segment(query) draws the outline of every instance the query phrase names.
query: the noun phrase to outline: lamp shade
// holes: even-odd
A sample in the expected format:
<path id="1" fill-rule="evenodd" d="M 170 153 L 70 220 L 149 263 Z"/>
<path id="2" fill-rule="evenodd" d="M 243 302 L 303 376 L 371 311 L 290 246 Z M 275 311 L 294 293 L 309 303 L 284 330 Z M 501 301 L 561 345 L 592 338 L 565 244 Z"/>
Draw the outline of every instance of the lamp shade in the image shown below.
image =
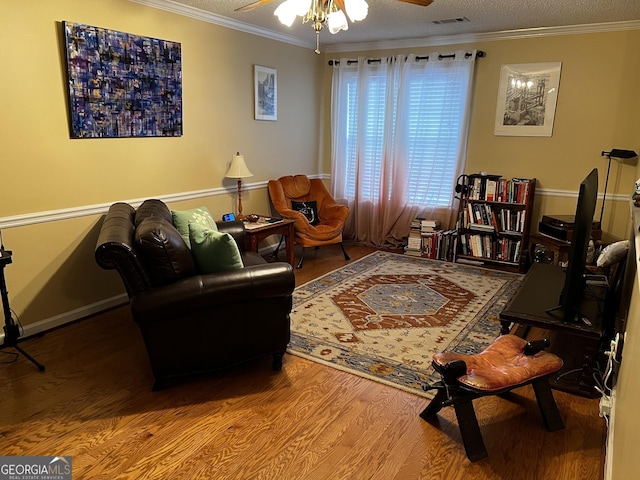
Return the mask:
<path id="1" fill-rule="evenodd" d="M 605 156 L 613 158 L 625 159 L 629 159 L 637 157 L 638 155 L 634 150 L 613 149 L 609 152 L 602 152 L 602 156 Z"/>
<path id="2" fill-rule="evenodd" d="M 225 175 L 226 178 L 234 178 L 239 179 L 241 178 L 252 177 L 253 175 L 249 170 L 246 165 L 244 156 L 237 152 L 233 157 L 230 165 Z"/>

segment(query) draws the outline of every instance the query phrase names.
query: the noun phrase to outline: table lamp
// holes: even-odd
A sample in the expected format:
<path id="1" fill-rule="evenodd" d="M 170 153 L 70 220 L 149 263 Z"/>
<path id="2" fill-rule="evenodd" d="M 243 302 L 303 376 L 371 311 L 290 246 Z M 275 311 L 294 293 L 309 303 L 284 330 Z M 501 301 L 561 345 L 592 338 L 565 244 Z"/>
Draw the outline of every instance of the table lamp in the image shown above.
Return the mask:
<path id="1" fill-rule="evenodd" d="M 233 156 L 229 167 L 225 175 L 226 178 L 232 178 L 237 179 L 238 197 L 238 212 L 237 219 L 241 220 L 245 219 L 242 213 L 241 190 L 241 184 L 242 178 L 252 177 L 253 175 L 248 169 L 246 165 L 244 156 L 238 152 Z"/>

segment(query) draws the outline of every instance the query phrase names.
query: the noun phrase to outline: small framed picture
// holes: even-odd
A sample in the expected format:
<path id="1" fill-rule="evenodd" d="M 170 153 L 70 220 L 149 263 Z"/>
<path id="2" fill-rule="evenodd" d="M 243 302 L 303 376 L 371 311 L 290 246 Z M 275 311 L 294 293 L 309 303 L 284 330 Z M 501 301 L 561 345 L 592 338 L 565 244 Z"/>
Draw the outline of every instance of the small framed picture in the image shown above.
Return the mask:
<path id="1" fill-rule="evenodd" d="M 494 134 L 506 136 L 552 136 L 561 69 L 561 62 L 518 64 L 502 65 L 500 75 Z"/>
<path id="2" fill-rule="evenodd" d="M 254 99 L 255 119 L 260 120 L 277 121 L 277 70 L 273 68 L 258 65 L 254 65 Z"/>

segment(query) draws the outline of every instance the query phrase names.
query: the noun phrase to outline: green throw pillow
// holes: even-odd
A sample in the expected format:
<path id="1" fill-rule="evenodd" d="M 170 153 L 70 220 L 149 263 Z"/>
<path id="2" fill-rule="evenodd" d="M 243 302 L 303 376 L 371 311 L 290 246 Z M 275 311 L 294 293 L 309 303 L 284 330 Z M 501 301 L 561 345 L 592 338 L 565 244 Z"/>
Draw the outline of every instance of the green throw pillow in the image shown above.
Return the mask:
<path id="1" fill-rule="evenodd" d="M 184 240 L 187 246 L 191 247 L 189 237 L 189 224 L 193 223 L 198 224 L 213 230 L 217 230 L 217 226 L 210 213 L 207 207 L 202 207 L 181 211 L 172 211 L 172 219 L 174 225 Z"/>
<path id="2" fill-rule="evenodd" d="M 189 235 L 191 246 L 191 250 L 199 273 L 204 274 L 222 272 L 241 268 L 244 267 L 239 249 L 234 239 L 230 234 L 211 229 L 192 222 L 189 226 Z"/>

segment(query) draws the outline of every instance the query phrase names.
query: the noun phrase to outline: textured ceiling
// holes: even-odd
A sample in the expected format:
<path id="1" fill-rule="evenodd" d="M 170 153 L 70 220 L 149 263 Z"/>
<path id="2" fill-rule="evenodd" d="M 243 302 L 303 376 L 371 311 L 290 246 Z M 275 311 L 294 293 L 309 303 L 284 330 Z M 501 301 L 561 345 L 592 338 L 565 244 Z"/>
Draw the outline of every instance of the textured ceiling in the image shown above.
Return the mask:
<path id="1" fill-rule="evenodd" d="M 332 35 L 325 29 L 321 34 L 321 44 L 326 46 L 414 39 L 454 35 L 487 33 L 546 27 L 560 27 L 615 22 L 640 21 L 640 0 L 434 0 L 433 4 L 427 7 L 418 6 L 396 0 L 367 0 L 369 7 L 369 15 L 364 21 L 349 24 L 349 30 Z M 257 28 L 299 38 L 301 42 L 315 42 L 315 33 L 309 24 L 303 25 L 297 20 L 291 28 L 281 25 L 273 13 L 275 9 L 283 0 L 277 0 L 248 12 L 234 12 L 235 9 L 255 0 L 133 0 L 141 3 L 162 4 L 178 4 L 229 19 L 240 24 L 248 24 Z M 432 22 L 465 17 L 470 21 L 438 24 Z"/>

